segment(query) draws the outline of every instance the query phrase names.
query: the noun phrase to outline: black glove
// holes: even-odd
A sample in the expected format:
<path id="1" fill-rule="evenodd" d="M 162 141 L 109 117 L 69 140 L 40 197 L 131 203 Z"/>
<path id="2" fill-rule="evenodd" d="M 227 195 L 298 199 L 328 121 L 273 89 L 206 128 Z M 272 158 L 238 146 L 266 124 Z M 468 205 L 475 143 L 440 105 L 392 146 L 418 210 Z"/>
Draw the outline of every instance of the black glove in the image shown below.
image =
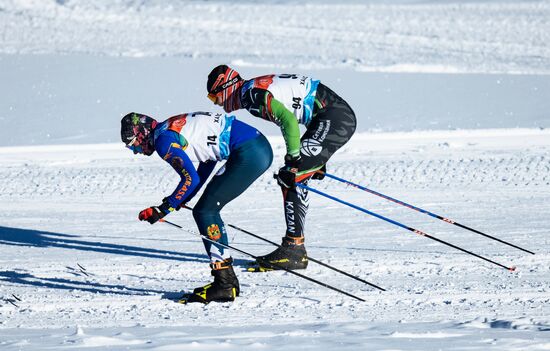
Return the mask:
<path id="1" fill-rule="evenodd" d="M 161 206 L 158 206 L 163 210 L 165 210 L 169 208 L 170 207 L 168 204 L 168 197 L 166 197 L 161 201 L 163 202 Z M 178 205 L 178 206 L 174 208 L 174 210 L 179 211 L 182 207 L 185 208 L 187 202 L 183 202 Z M 165 207 L 167 208 L 164 208 Z"/>
<path id="2" fill-rule="evenodd" d="M 322 180 L 325 178 L 326 168 L 326 164 L 322 166 L 322 168 L 315 172 L 311 178 L 315 180 Z"/>
<path id="3" fill-rule="evenodd" d="M 298 168 L 301 162 L 301 158 L 299 155 L 294 157 L 286 154 L 285 159 L 285 166 L 281 167 L 276 175 L 276 179 L 279 185 L 284 188 L 290 189 L 294 189 L 296 186 L 296 173 L 298 172 Z"/>
<path id="4" fill-rule="evenodd" d="M 158 206 L 154 206 L 143 210 L 140 212 L 138 217 L 140 221 L 146 221 L 152 224 L 156 223 L 159 220 L 163 218 L 166 214 L 160 210 Z"/>

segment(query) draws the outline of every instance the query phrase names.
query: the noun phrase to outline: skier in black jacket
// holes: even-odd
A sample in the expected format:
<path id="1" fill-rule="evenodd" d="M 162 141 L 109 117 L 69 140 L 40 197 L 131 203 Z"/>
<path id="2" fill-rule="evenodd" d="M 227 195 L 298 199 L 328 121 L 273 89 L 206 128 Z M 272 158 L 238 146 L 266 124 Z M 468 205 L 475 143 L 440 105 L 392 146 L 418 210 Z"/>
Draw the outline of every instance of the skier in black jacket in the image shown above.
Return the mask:
<path id="1" fill-rule="evenodd" d="M 319 81 L 306 76 L 294 74 L 267 75 L 245 80 L 241 78 L 237 71 L 225 65 L 219 65 L 209 73 L 207 84 L 208 98 L 215 104 L 223 107 L 227 113 L 244 108 L 253 115 L 273 122 L 280 126 L 286 145 L 286 153 L 283 165 L 276 176 L 278 183 L 282 189 L 284 200 L 284 210 L 287 229 L 281 247 L 257 260 L 256 270 L 264 271 L 278 268 L 266 264 L 271 262 L 289 269 L 306 269 L 308 261 L 304 243 L 304 233 L 305 219 L 308 208 L 308 191 L 296 186 L 296 181 L 306 185 L 311 178 L 322 179 L 327 162 L 333 154 L 349 140 L 356 130 L 356 117 L 350 106 L 339 96 Z M 299 123 L 307 127 L 306 132 L 300 137 Z"/>

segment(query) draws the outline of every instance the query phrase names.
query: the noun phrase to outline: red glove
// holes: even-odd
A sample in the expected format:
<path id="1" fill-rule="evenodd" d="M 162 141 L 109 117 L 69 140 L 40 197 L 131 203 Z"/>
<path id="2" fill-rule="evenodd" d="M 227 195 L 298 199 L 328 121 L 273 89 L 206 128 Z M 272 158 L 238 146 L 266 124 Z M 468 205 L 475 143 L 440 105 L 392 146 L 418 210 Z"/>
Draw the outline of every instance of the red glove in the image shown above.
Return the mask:
<path id="1" fill-rule="evenodd" d="M 154 206 L 143 210 L 139 213 L 138 219 L 141 221 L 146 221 L 152 224 L 156 223 L 159 220 L 165 216 L 165 215 L 158 207 Z"/>

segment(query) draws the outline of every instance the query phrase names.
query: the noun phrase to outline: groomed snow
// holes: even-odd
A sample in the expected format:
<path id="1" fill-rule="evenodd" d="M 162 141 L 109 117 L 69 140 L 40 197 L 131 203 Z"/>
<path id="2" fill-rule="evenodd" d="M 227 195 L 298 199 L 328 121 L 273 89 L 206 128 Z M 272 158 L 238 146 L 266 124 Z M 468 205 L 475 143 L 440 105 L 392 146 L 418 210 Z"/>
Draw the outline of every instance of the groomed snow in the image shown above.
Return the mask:
<path id="1" fill-rule="evenodd" d="M 363 303 L 283 272 L 257 274 L 244 272 L 245 255 L 235 254 L 243 294 L 234 303 L 184 306 L 168 300 L 211 279 L 201 241 L 190 233 L 163 224 L 149 225 L 136 221 L 138 210 L 157 203 L 178 183 L 174 172 L 157 157 L 134 156 L 119 144 L 0 148 L 0 216 L 2 224 L 0 230 L 0 345 L 6 350 L 97 348 L 174 350 L 219 348 L 231 350 L 288 349 L 465 350 L 543 350 L 550 347 L 550 263 L 547 213 L 550 190 L 550 131 L 529 129 L 359 134 L 331 161 L 328 171 L 537 252 L 533 256 L 331 180 L 310 183 L 315 187 L 504 264 L 518 266 L 513 273 L 313 194 L 306 238 L 309 255 L 388 289 L 384 293 L 312 263 L 304 273 L 366 299 Z M 277 242 L 284 232 L 280 194 L 271 177 L 275 165 L 247 191 L 223 210 L 225 221 Z M 270 251 L 271 246 L 229 228 L 231 243 L 256 255 Z M 168 218 L 192 231 L 197 231 L 189 212 L 182 210 Z M 278 159 L 283 155 L 282 139 L 270 138 Z"/>

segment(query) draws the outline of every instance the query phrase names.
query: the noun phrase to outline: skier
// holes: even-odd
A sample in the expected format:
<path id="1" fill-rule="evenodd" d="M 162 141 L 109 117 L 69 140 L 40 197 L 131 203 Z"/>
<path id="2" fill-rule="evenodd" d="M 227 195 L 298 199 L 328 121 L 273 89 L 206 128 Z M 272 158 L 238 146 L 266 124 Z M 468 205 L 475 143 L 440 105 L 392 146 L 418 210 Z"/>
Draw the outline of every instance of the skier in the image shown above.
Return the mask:
<path id="1" fill-rule="evenodd" d="M 209 177 L 218 161 L 226 160 L 225 164 L 209 182 L 193 210 L 193 215 L 200 232 L 203 236 L 227 246 L 228 242 L 226 230 L 219 211 L 228 203 L 245 191 L 271 164 L 273 157 L 271 146 L 267 140 L 259 131 L 229 115 L 204 112 L 196 112 L 174 116 L 161 123 L 148 116 L 137 113 L 129 113 L 121 119 L 121 139 L 132 152 L 150 156 L 156 151 L 161 158 L 171 165 L 182 179 L 171 195 L 163 199 L 160 205 L 147 208 L 139 213 L 138 219 L 153 224 L 175 210 L 189 202 Z M 232 259 L 229 252 L 219 245 L 203 240 L 207 252 L 210 258 L 211 273 L 214 277 L 214 282 L 196 289 L 192 293 L 184 295 L 180 302 L 198 302 L 207 303 L 213 301 L 223 302 L 232 301 L 239 295 L 240 286 L 232 266 Z M 199 161 L 198 168 L 194 167 L 191 157 Z"/>
<path id="2" fill-rule="evenodd" d="M 215 104 L 223 107 L 227 113 L 244 108 L 253 115 L 273 122 L 280 126 L 286 145 L 284 164 L 275 176 L 283 194 L 286 231 L 281 247 L 257 260 L 256 265 L 248 270 L 255 271 L 265 271 L 279 268 L 265 263 L 274 263 L 289 269 L 305 269 L 308 263 L 307 254 L 304 243 L 304 233 L 305 219 L 308 208 L 308 191 L 296 186 L 296 181 L 306 185 L 310 179 L 323 179 L 326 164 L 330 157 L 351 138 L 356 128 L 356 117 L 350 106 L 339 96 L 319 81 L 306 76 L 294 74 L 266 75 L 247 80 L 243 80 L 237 71 L 225 65 L 220 65 L 213 69 L 208 77 L 207 84 L 208 98 Z M 306 132 L 300 137 L 299 124 L 306 126 Z"/>

